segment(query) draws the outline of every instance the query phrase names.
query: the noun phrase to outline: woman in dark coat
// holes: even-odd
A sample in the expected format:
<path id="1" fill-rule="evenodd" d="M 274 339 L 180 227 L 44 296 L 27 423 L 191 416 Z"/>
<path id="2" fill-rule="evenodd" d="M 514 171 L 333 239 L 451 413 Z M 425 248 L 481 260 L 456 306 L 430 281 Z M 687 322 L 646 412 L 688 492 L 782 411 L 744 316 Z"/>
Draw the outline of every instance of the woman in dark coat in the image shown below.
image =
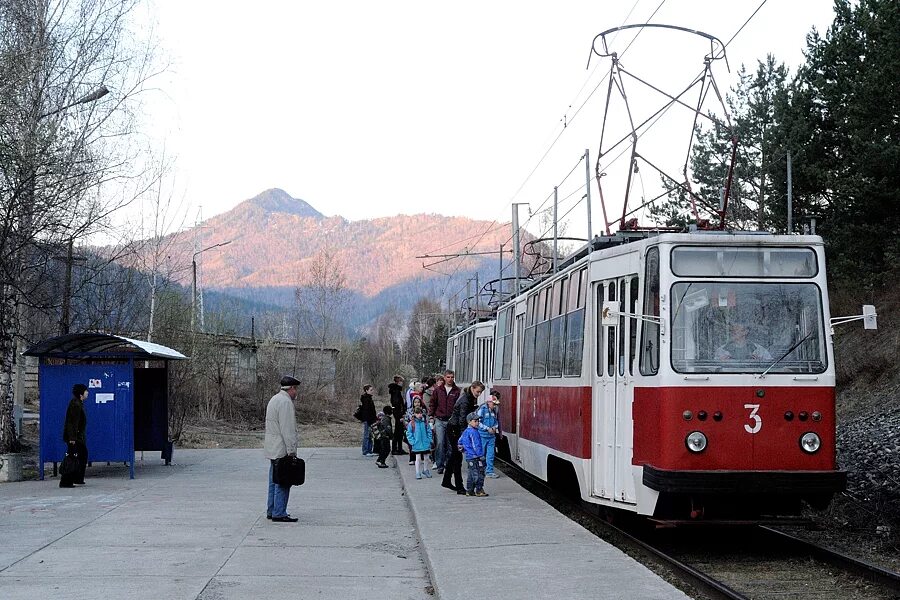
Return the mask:
<path id="1" fill-rule="evenodd" d="M 77 484 L 85 484 L 84 478 L 88 459 L 88 450 L 86 444 L 86 416 L 83 404 L 88 395 L 88 387 L 82 384 L 75 384 L 72 389 L 73 396 L 68 405 L 63 430 L 63 440 L 67 445 L 67 452 L 78 456 L 76 473 L 61 476 L 59 487 L 64 488 L 70 488 Z"/>
<path id="2" fill-rule="evenodd" d="M 362 456 L 371 456 L 373 453 L 373 442 L 371 434 L 371 428 L 377 420 L 376 410 L 372 394 L 373 389 L 373 385 L 366 385 L 363 389 L 363 393 L 360 398 L 360 419 L 362 422 Z"/>
<path id="3" fill-rule="evenodd" d="M 462 482 L 461 468 L 462 464 L 462 454 L 457 444 L 460 436 L 467 426 L 466 416 L 476 409 L 478 398 L 485 388 L 484 384 L 479 381 L 474 381 L 460 396 L 456 402 L 447 426 L 447 445 L 451 453 L 446 467 L 441 485 L 446 488 L 456 490 L 458 494 L 465 494 L 465 488 Z M 455 478 L 455 485 L 451 485 L 451 477 Z"/>

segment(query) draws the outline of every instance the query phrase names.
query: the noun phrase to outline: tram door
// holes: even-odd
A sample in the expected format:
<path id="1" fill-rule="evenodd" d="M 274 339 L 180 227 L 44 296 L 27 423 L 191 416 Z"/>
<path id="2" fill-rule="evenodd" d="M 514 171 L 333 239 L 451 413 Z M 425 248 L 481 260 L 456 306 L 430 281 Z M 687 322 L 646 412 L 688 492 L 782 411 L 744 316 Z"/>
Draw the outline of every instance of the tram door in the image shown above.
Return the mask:
<path id="1" fill-rule="evenodd" d="M 595 307 L 596 381 L 593 392 L 594 438 L 592 462 L 593 468 L 593 495 L 620 502 L 635 503 L 634 485 L 630 467 L 632 456 L 632 396 L 630 386 L 635 350 L 631 332 L 635 329 L 634 319 L 621 316 L 614 325 L 603 325 L 601 313 L 604 301 L 618 302 L 622 312 L 634 313 L 634 305 L 637 295 L 636 278 L 626 277 L 598 283 L 594 291 Z"/>

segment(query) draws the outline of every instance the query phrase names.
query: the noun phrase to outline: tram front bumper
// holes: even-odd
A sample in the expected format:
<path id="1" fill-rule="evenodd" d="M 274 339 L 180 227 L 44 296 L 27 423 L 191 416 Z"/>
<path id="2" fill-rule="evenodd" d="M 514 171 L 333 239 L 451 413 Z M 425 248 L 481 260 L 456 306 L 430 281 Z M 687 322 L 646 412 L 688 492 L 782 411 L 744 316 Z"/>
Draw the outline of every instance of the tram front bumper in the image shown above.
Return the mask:
<path id="1" fill-rule="evenodd" d="M 730 495 L 734 494 L 753 495 L 761 494 L 774 495 L 803 495 L 830 494 L 842 491 L 846 488 L 847 475 L 846 471 L 695 471 L 658 469 L 649 465 L 644 465 L 642 480 L 644 485 L 651 489 L 664 493 L 716 495 Z"/>

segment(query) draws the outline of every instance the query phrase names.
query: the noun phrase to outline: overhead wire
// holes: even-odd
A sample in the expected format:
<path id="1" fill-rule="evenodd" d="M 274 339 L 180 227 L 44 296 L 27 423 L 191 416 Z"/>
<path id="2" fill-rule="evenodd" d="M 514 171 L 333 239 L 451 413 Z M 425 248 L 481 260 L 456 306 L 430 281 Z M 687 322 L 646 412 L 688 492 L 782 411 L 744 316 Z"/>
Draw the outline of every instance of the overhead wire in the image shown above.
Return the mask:
<path id="1" fill-rule="evenodd" d="M 564 113 L 564 125 L 545 151 L 535 166 L 529 173 L 517 189 L 509 201 L 511 204 L 518 196 L 524 187 L 544 161 L 568 127 L 596 91 L 596 89 L 606 80 L 605 76 L 592 91 L 587 98 L 576 111 L 572 118 L 568 119 Z M 585 88 L 598 67 L 600 63 L 597 63 L 593 71 L 589 74 L 569 105 L 570 107 Z M 623 20 L 623 24 L 627 22 L 641 0 L 636 0 Z M 496 217 L 483 235 L 479 236 L 477 241 L 473 245 L 477 244 L 491 229 L 497 222 Z M 648 23 L 659 10 L 666 0 L 662 0 L 647 20 Z M 472 237 L 431 250 L 432 252 L 441 249 L 472 239 Z M 614 41 L 618 37 L 618 32 L 613 37 Z"/>
<path id="2" fill-rule="evenodd" d="M 535 166 L 528 174 L 511 198 L 510 202 L 514 201 L 537 170 L 543 163 L 558 141 L 603 83 L 607 80 L 608 74 L 600 80 L 573 114 L 571 118 L 566 117 L 562 128 L 542 155 Z M 759 5 L 725 44 L 724 48 L 728 47 L 738 36 L 768 1 L 763 0 Z M 650 118 L 654 121 L 640 133 L 639 138 L 656 124 L 659 120 L 671 107 L 673 103 L 669 103 L 661 112 Z M 547 197 L 519 228 L 520 233 L 534 216 L 539 213 L 550 197 Z M 649 24 L 650 22 L 668 0 L 661 0 L 654 10 L 646 20 L 645 24 Z M 635 42 L 644 29 L 639 29 L 623 51 L 619 56 L 621 58 Z M 497 223 L 497 219 L 494 219 L 491 224 L 478 238 L 472 246 L 476 245 L 486 234 L 495 229 L 494 227 Z M 597 68 L 592 71 L 573 98 L 577 98 L 586 87 Z M 471 239 L 477 236 L 471 236 L 462 240 L 435 249 L 442 249 Z M 625 19 L 626 22 L 641 0 L 636 0 Z M 442 295 L 446 292 L 446 287 L 458 269 L 458 265 L 449 276 Z M 606 165 L 607 169 L 623 155 L 624 150 Z M 581 159 L 563 179 L 563 183 L 574 171 Z M 584 198 L 571 207 L 563 216 L 567 216 Z M 585 187 L 588 183 L 584 183 L 576 192 Z M 501 275 L 509 266 L 501 268 Z M 510 241 L 515 236 L 510 236 L 504 244 Z M 641 176 L 641 184 L 643 188 L 643 180 Z M 697 82 L 693 82 L 690 87 Z"/>

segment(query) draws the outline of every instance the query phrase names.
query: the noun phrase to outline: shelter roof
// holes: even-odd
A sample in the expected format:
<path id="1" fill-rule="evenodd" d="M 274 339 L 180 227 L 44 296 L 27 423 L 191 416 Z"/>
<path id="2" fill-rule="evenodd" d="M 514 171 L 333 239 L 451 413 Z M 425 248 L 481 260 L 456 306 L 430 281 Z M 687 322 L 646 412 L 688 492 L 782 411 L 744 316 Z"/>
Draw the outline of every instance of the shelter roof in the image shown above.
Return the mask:
<path id="1" fill-rule="evenodd" d="M 44 340 L 26 350 L 23 354 L 27 356 L 44 357 L 105 354 L 132 357 L 136 359 L 150 359 L 183 360 L 186 356 L 175 350 L 162 345 L 111 334 L 101 333 L 73 333 Z"/>

